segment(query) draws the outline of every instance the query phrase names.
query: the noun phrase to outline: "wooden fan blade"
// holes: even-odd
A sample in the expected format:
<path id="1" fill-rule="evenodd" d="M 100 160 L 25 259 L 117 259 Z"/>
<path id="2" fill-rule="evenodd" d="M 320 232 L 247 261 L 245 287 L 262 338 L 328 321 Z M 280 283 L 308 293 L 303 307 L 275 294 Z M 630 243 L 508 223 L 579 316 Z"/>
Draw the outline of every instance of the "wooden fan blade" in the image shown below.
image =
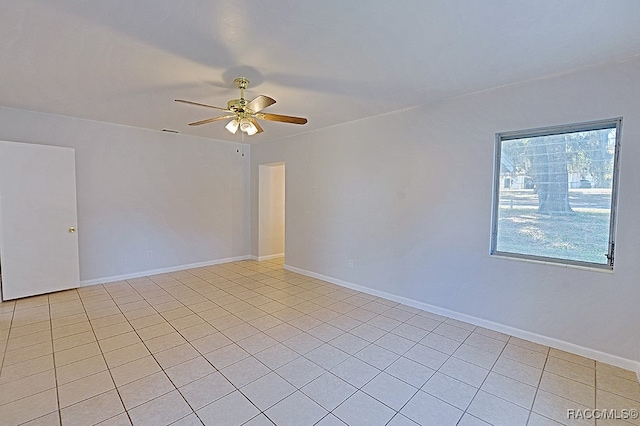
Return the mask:
<path id="1" fill-rule="evenodd" d="M 256 134 L 261 133 L 263 132 L 263 128 L 261 127 L 256 119 L 252 117 L 248 117 L 249 121 L 255 126 L 257 130 Z"/>
<path id="2" fill-rule="evenodd" d="M 294 124 L 298 124 L 302 125 L 307 123 L 307 119 L 300 117 L 288 116 L 276 114 L 262 113 L 258 113 L 260 114 L 256 114 L 256 117 L 262 119 L 272 121 L 282 122 Z"/>
<path id="3" fill-rule="evenodd" d="M 195 126 L 199 125 L 206 124 L 217 121 L 230 118 L 234 118 L 237 116 L 233 115 L 225 115 L 227 116 L 223 116 L 215 117 L 199 121 L 190 123 L 187 124 L 190 126 Z"/>
<path id="4" fill-rule="evenodd" d="M 246 105 L 246 107 L 254 112 L 258 112 L 269 106 L 277 102 L 268 96 L 260 95 Z"/>
<path id="5" fill-rule="evenodd" d="M 230 111 L 226 108 L 224 108 L 195 102 L 186 100 L 179 99 L 175 99 L 176 102 L 179 102 L 187 104 L 199 106 L 216 109 L 226 111 Z"/>

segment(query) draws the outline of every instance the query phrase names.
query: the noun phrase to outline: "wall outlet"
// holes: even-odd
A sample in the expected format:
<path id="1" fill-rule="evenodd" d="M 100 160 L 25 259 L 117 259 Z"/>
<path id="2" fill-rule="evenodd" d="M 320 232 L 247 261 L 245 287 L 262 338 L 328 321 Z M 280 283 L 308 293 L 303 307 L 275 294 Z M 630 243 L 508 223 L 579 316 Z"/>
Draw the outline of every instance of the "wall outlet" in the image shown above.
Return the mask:
<path id="1" fill-rule="evenodd" d="M 149 250 L 148 252 L 147 250 L 146 257 L 146 258 L 150 259 L 153 258 L 153 252 Z"/>
<path id="2" fill-rule="evenodd" d="M 348 266 L 349 268 L 353 268 L 354 266 L 354 261 L 353 259 L 349 259 L 348 262 Z"/>

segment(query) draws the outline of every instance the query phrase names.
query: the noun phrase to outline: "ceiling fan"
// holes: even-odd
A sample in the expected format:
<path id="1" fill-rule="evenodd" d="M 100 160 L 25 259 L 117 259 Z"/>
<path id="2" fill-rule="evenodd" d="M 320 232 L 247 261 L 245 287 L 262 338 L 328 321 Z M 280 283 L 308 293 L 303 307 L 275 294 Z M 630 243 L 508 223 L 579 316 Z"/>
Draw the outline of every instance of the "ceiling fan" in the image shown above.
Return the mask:
<path id="1" fill-rule="evenodd" d="M 239 77 L 234 80 L 240 92 L 240 98 L 229 100 L 225 108 L 179 99 L 174 100 L 178 102 L 220 110 L 229 114 L 198 121 L 187 124 L 190 126 L 196 126 L 222 120 L 231 119 L 225 127 L 229 132 L 235 134 L 239 128 L 242 132 L 252 135 L 263 132 L 262 128 L 256 119 L 280 122 L 303 125 L 308 122 L 306 118 L 266 113 L 261 111 L 277 102 L 273 99 L 264 95 L 260 95 L 248 102 L 244 97 L 244 92 L 249 84 L 249 80 L 243 77 Z"/>

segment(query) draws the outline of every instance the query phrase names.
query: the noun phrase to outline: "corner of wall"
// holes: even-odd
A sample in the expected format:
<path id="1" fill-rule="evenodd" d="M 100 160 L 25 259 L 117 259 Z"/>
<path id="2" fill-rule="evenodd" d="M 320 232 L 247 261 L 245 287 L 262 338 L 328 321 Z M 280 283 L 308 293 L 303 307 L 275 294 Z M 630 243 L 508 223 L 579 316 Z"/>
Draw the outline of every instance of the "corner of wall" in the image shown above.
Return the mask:
<path id="1" fill-rule="evenodd" d="M 636 370 L 636 374 L 638 382 L 640 383 L 640 361 L 638 362 L 637 363 Z"/>

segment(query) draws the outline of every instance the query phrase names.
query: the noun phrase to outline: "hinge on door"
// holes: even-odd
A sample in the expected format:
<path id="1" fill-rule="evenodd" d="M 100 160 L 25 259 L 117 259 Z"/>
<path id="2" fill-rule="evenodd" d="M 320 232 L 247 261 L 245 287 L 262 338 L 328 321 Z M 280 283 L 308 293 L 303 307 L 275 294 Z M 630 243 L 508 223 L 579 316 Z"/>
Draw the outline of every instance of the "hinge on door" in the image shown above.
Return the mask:
<path id="1" fill-rule="evenodd" d="M 614 242 L 610 242 L 610 248 L 609 253 L 605 254 L 609 262 L 609 266 L 612 267 L 613 267 L 614 259 L 614 254 L 615 244 Z"/>

